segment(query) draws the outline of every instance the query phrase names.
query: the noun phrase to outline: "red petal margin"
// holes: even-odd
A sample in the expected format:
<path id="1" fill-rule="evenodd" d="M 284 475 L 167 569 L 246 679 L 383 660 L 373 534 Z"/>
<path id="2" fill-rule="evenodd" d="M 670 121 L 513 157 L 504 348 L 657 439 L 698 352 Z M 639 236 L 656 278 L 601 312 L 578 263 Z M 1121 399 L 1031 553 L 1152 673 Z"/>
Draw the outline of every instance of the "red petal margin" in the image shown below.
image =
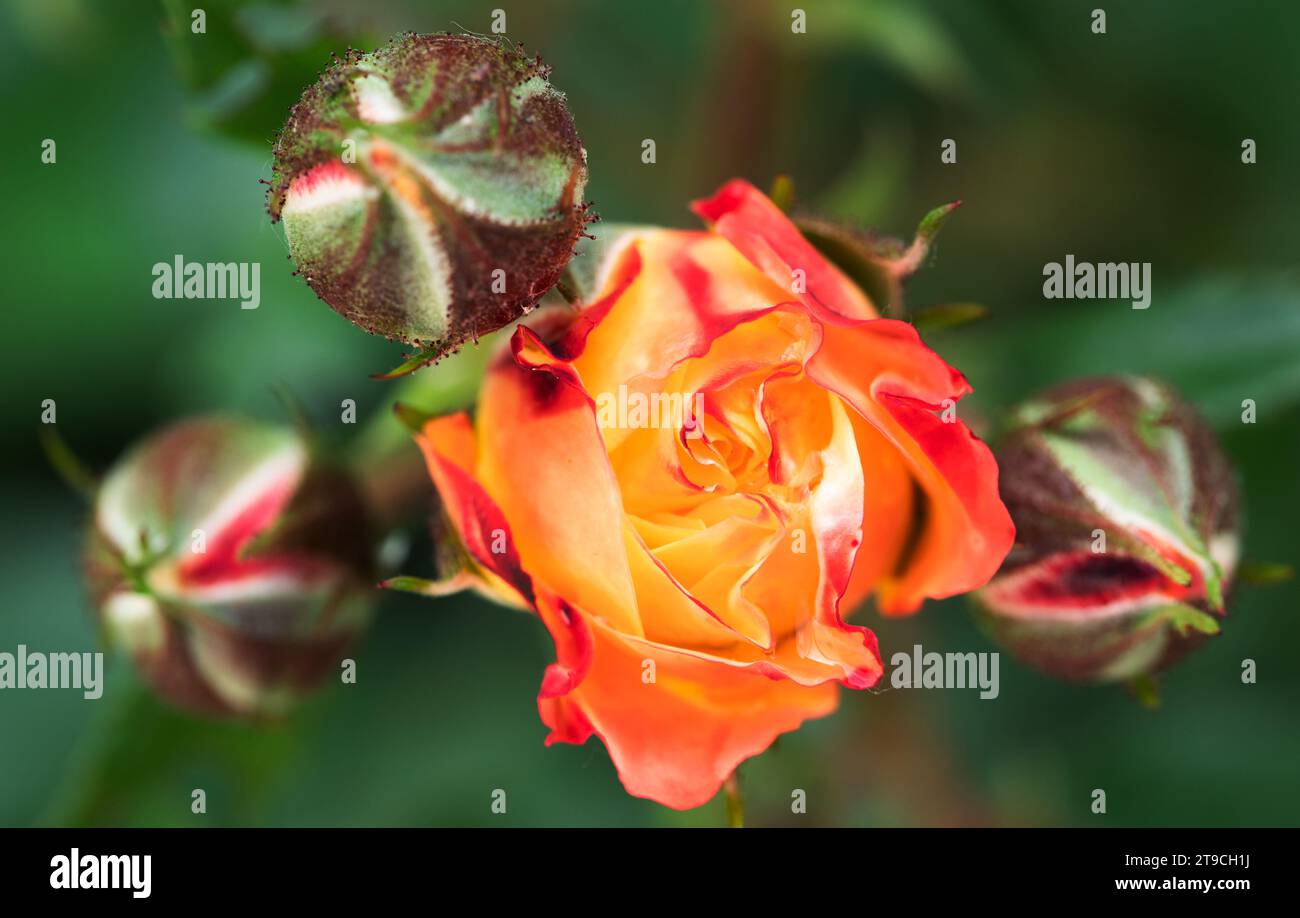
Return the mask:
<path id="1" fill-rule="evenodd" d="M 593 727 L 574 698 L 567 697 L 584 681 L 592 662 L 593 642 L 590 626 L 574 609 L 562 600 L 554 598 L 548 592 L 545 599 L 538 604 L 538 613 L 551 635 L 556 647 L 556 662 L 546 667 L 538 697 L 539 718 L 552 730 L 544 742 L 547 746 L 557 743 L 582 744 L 594 733 Z"/>
<path id="2" fill-rule="evenodd" d="M 568 361 L 574 360 L 582 354 L 586 346 L 587 338 L 614 307 L 626 291 L 639 276 L 642 269 L 642 259 L 638 245 L 634 241 L 620 253 L 605 288 L 606 292 L 597 300 L 583 310 L 563 336 L 551 349 L 556 358 Z"/>
<path id="3" fill-rule="evenodd" d="M 539 700 L 539 714 L 552 731 L 546 742 L 581 743 L 594 733 L 604 742 L 627 792 L 676 809 L 691 809 L 709 801 L 740 762 L 764 751 L 780 734 L 797 729 L 805 720 L 829 715 L 838 705 L 838 686 L 834 681 L 810 687 L 748 669 L 728 667 L 616 632 L 540 590 L 538 610 L 556 642 L 558 661 L 548 669 Z"/>
<path id="4" fill-rule="evenodd" d="M 509 525 L 502 511 L 473 476 L 474 460 L 474 435 L 470 419 L 464 412 L 430 420 L 415 438 L 423 453 L 429 470 L 447 513 L 465 548 L 474 560 L 512 587 L 529 606 L 535 602 L 531 579 L 522 566 Z M 504 534 L 504 552 L 491 551 L 498 532 Z"/>
<path id="5" fill-rule="evenodd" d="M 859 321 L 875 318 L 878 314 L 863 292 L 813 247 L 775 204 L 751 184 L 739 179 L 726 183 L 713 197 L 692 203 L 692 210 L 781 288 L 803 302 L 816 317 L 830 322 Z M 802 293 L 794 292 L 794 270 L 804 271 L 804 289 Z"/>
<path id="6" fill-rule="evenodd" d="M 567 335 L 551 348 L 556 357 L 569 360 L 581 375 L 588 393 L 616 392 L 619 385 L 641 378 L 661 379 L 683 360 L 705 354 L 717 339 L 742 322 L 753 320 L 782 304 L 806 312 L 806 308 L 760 273 L 726 240 L 704 231 L 649 231 L 627 243 L 610 272 L 605 294 L 576 320 Z"/>
<path id="7" fill-rule="evenodd" d="M 843 600 L 847 609 L 874 586 L 882 613 L 905 614 L 915 611 L 925 598 L 941 598 L 969 591 L 985 584 L 997 570 L 1014 542 L 1014 525 L 998 494 L 998 467 L 991 451 L 958 418 L 946 423 L 939 415 L 971 390 L 965 378 L 927 347 L 910 324 L 881 318 L 851 327 L 826 327 L 822 345 L 808 364 L 809 377 L 842 397 L 860 416 L 896 447 L 926 498 L 924 524 L 914 548 L 900 566 L 877 584 L 852 582 Z"/>

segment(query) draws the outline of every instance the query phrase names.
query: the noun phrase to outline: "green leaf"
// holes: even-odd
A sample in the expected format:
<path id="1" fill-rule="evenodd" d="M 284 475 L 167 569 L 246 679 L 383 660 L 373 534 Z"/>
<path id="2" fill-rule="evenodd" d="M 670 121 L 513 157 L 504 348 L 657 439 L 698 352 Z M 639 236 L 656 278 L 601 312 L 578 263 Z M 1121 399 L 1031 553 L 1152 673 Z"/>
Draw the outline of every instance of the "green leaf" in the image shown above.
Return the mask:
<path id="1" fill-rule="evenodd" d="M 927 5 L 901 0 L 874 0 L 869 3 L 825 3 L 810 11 L 809 40 L 876 59 L 922 90 L 943 97 L 956 98 L 969 96 L 979 84 L 978 74 L 983 70 L 967 60 L 969 43 L 957 39 L 948 16 L 941 16 Z M 789 20 L 782 23 L 788 40 Z"/>
<path id="2" fill-rule="evenodd" d="M 173 0 L 164 0 L 164 42 L 181 83 L 189 90 L 189 116 L 195 124 L 217 133 L 263 146 L 273 138 L 283 121 L 284 113 L 305 86 L 311 83 L 334 51 L 342 50 L 345 41 L 328 31 L 325 18 L 307 6 L 285 0 L 268 0 L 255 4 L 204 4 L 205 32 L 193 32 L 195 4 Z"/>
<path id="3" fill-rule="evenodd" d="M 1243 424 L 1244 400 L 1255 403 L 1259 425 L 1281 417 L 1300 403 L 1300 282 L 1285 278 L 1254 279 L 1217 275 L 1176 286 L 1171 278 L 1169 292 L 1159 294 L 1148 310 L 1133 310 L 1127 302 L 1047 303 L 1018 314 L 1000 312 L 945 343 L 945 358 L 973 381 L 983 404 L 994 407 L 1014 405 L 1034 390 L 1073 377 L 1138 375 L 1167 381 L 1215 427 L 1248 434 L 1256 428 Z"/>

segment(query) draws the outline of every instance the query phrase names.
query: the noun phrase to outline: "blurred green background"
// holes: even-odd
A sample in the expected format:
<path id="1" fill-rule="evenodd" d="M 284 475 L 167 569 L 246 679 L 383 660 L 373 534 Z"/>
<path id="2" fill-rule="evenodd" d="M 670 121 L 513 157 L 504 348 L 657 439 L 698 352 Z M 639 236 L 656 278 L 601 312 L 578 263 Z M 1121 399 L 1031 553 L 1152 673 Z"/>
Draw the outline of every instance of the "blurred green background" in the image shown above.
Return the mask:
<path id="1" fill-rule="evenodd" d="M 1300 277 L 1296 275 L 1295 167 L 1300 160 L 1300 10 L 1293 2 L 1181 3 L 896 0 L 806 1 L 807 34 L 791 33 L 791 3 L 585 0 L 267 4 L 206 3 L 208 35 L 189 35 L 189 3 L 11 0 L 0 7 L 0 55 L 6 135 L 0 181 L 6 221 L 1 398 L 4 438 L 1 649 L 92 650 L 98 640 L 77 572 L 83 506 L 48 470 L 36 442 L 41 399 L 56 398 L 61 432 L 97 468 L 154 426 L 186 414 L 223 408 L 282 418 L 272 387 L 287 384 L 322 421 L 336 419 L 340 399 L 356 398 L 362 419 L 383 416 L 394 388 L 366 376 L 395 364 L 399 349 L 348 326 L 292 275 L 281 230 L 266 219 L 263 191 L 275 129 L 334 48 L 372 47 L 398 30 L 489 32 L 494 7 L 507 11 L 508 35 L 551 63 L 590 153 L 589 197 L 607 219 L 694 226 L 685 205 L 735 175 L 765 186 L 778 171 L 793 175 L 801 206 L 906 237 L 929 207 L 962 198 L 930 264 L 907 291 L 911 306 L 976 301 L 992 311 L 982 323 L 933 334 L 931 341 L 976 387 L 962 415 L 987 433 L 1002 408 L 1045 384 L 1080 374 L 1138 371 L 1171 379 L 1217 426 L 1246 486 L 1247 558 L 1295 563 L 1300 485 Z M 0 824 L 224 825 L 722 825 L 723 800 L 684 814 L 624 795 L 602 745 L 544 748 L 534 699 L 551 643 L 536 620 L 464 597 L 439 602 L 386 595 L 374 628 L 357 649 L 359 683 L 330 686 L 282 725 L 253 727 L 197 721 L 162 707 L 136 683 L 126 660 L 110 659 L 105 697 L 91 704 L 72 691 L 0 692 Z M 1298 825 L 1300 589 L 1293 583 L 1237 589 L 1224 634 L 1165 676 L 1161 711 L 1143 710 L 1122 691 L 1049 682 L 1003 657 L 998 701 L 965 691 L 844 693 L 838 714 L 807 726 L 743 769 L 750 825 Z M 191 260 L 260 261 L 263 305 L 152 299 L 150 266 L 179 252 Z M 1154 303 L 1044 301 L 1041 267 L 1069 253 L 1081 260 L 1151 261 Z M 992 649 L 954 600 L 898 622 L 863 613 L 885 651 Z M 808 815 L 790 815 L 791 789 L 808 791 Z M 1108 815 L 1089 812 L 1092 788 L 1108 791 Z M 509 814 L 492 816 L 489 794 L 507 789 Z M 190 814 L 193 787 L 207 789 L 208 814 Z M 1241 660 L 1258 661 L 1258 685 L 1240 683 Z M 1241 399 L 1257 400 L 1259 423 L 1240 423 Z M 957 140 L 958 164 L 940 163 L 942 139 Z M 57 140 L 57 165 L 40 163 L 42 139 Z M 1092 34 L 1090 10 L 1107 9 L 1107 34 Z M 641 139 L 656 139 L 658 163 L 641 164 Z M 1258 142 L 1258 164 L 1240 162 L 1244 137 Z"/>

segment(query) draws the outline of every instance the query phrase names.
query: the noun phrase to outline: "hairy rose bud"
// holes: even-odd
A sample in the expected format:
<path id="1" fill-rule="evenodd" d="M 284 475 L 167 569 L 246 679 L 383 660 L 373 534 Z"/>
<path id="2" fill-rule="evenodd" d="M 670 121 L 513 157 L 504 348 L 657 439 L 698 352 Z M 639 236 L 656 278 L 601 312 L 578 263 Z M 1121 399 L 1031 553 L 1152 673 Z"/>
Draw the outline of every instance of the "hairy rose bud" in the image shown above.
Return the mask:
<path id="1" fill-rule="evenodd" d="M 407 35 L 371 53 L 348 52 L 305 91 L 276 143 L 267 205 L 273 220 L 283 219 L 291 254 L 313 290 L 337 312 L 368 331 L 424 348 L 429 360 L 453 350 L 464 341 L 506 325 L 535 305 L 560 277 L 587 219 L 582 199 L 586 178 L 585 153 L 562 95 L 547 83 L 548 69 L 507 44 L 465 35 Z"/>
<path id="2" fill-rule="evenodd" d="M 1209 635 L 1216 634 L 1238 552 L 1236 493 L 1232 471 L 1207 426 L 1166 386 L 1145 378 L 1079 380 L 1051 391 L 1017 409 L 1014 429 L 998 451 L 1002 497 L 1017 527 L 1016 543 L 998 575 L 976 595 L 978 609 L 994 636 L 1025 662 L 1048 673 L 1071 679 L 1119 682 L 1150 674 L 1168 665 Z"/>
<path id="3" fill-rule="evenodd" d="M 108 474 L 96 498 L 85 565 L 92 595 L 109 638 L 123 645 L 159 693 L 179 705 L 211 714 L 273 715 L 281 713 L 329 672 L 338 672 L 342 652 L 370 615 L 372 572 L 368 514 L 356 487 L 345 473 L 311 460 L 306 442 L 293 430 L 239 419 L 214 417 L 181 422 L 158 432 L 130 451 Z"/>

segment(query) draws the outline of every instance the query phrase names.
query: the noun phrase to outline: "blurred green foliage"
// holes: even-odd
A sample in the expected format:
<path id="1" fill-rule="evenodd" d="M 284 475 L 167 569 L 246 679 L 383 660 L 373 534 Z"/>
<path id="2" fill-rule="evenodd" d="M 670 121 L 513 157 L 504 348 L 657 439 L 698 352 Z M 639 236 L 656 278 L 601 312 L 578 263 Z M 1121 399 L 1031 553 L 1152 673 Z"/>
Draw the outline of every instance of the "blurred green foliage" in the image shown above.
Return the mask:
<path id="1" fill-rule="evenodd" d="M 274 129 L 331 50 L 371 46 L 399 29 L 489 31 L 493 7 L 507 9 L 509 37 L 544 55 L 569 98 L 591 160 L 590 196 L 606 219 L 693 226 L 685 205 L 734 175 L 765 185 L 780 171 L 794 176 L 798 206 L 907 237 L 931 206 L 962 198 L 928 267 L 907 290 L 912 306 L 979 302 L 990 317 L 929 336 L 977 389 L 962 414 L 987 434 L 1003 408 L 1046 384 L 1085 373 L 1150 372 L 1176 383 L 1219 429 L 1246 485 L 1247 558 L 1296 564 L 1300 478 L 1300 280 L 1295 273 L 1294 167 L 1300 147 L 1300 9 L 1290 2 L 1109 4 L 1107 35 L 1090 32 L 1091 1 L 806 0 L 807 34 L 791 34 L 789 4 L 760 2 L 431 2 L 207 3 L 209 33 L 195 37 L 180 3 L 13 0 L 0 8 L 0 56 L 8 132 L 0 183 L 7 221 L 0 401 L 6 438 L 0 648 L 91 649 L 98 640 L 77 575 L 83 508 L 43 464 L 35 437 L 41 399 L 55 398 L 65 438 L 100 469 L 149 428 L 184 414 L 222 408 L 278 417 L 274 385 L 287 385 L 324 421 L 354 397 L 363 419 L 382 416 L 395 390 L 366 376 L 393 363 L 394 348 L 347 325 L 292 276 L 281 231 L 266 219 L 263 191 Z M 624 795 L 601 746 L 544 748 L 534 697 L 552 648 L 539 623 L 466 597 L 437 602 L 392 595 L 358 653 L 359 684 L 330 687 L 285 723 L 259 727 L 199 722 L 161 707 L 115 659 L 101 702 L 60 691 L 0 693 L 0 824 L 723 824 L 723 801 L 683 815 Z M 1300 820 L 1296 583 L 1238 589 L 1224 633 L 1164 678 L 1162 710 L 1146 711 L 1119 690 L 1049 682 L 1003 658 L 1000 699 L 981 702 L 973 691 L 844 693 L 840 713 L 806 727 L 743 769 L 750 824 L 1297 824 Z M 1152 261 L 1155 296 L 1149 311 L 1120 302 L 1045 302 L 1042 266 L 1071 252 L 1080 260 Z M 152 299 L 150 266 L 180 253 L 191 259 L 262 262 L 262 306 Z M 954 600 L 902 621 L 864 614 L 885 651 L 990 648 Z M 790 816 L 791 789 L 808 791 L 808 816 Z M 489 814 L 494 787 L 508 789 L 509 815 Z M 190 814 L 191 788 L 207 789 L 208 815 Z M 1092 816 L 1089 794 L 1107 789 L 1109 815 Z M 658 164 L 640 163 L 641 139 L 657 139 Z M 1239 423 L 1243 398 L 1257 400 L 1259 423 Z M 1242 138 L 1258 141 L 1259 163 L 1241 164 Z M 1259 684 L 1240 683 L 1244 657 L 1258 661 Z M 958 163 L 939 162 L 942 139 L 957 139 Z M 40 163 L 42 139 L 57 141 L 57 165 Z"/>

